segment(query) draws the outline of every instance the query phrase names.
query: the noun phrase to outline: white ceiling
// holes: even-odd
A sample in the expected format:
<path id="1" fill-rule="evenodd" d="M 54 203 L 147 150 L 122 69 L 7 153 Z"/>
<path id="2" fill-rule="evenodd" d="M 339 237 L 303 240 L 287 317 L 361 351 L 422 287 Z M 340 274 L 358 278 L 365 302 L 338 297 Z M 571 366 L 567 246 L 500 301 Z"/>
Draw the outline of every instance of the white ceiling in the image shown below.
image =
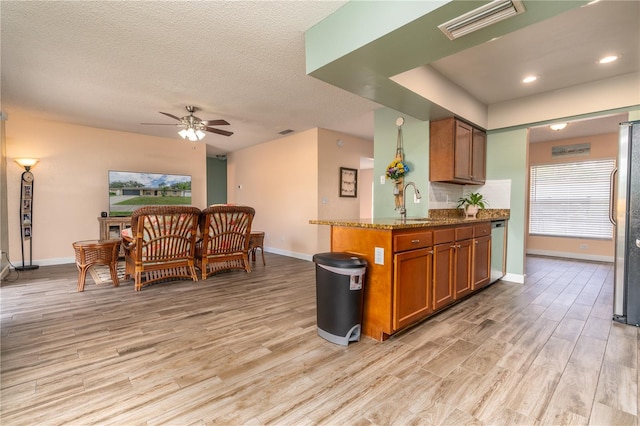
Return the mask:
<path id="1" fill-rule="evenodd" d="M 140 122 L 172 123 L 161 111 L 183 117 L 186 105 L 196 105 L 202 119 L 226 119 L 232 125 L 222 127 L 235 133 L 230 138 L 209 133 L 205 139 L 208 155 L 221 154 L 278 138 L 280 130 L 303 131 L 318 126 L 373 140 L 373 111 L 381 105 L 305 75 L 304 32 L 341 7 L 345 1 L 302 1 L 108 2 L 48 2 L 32 1 L 0 2 L 1 34 L 2 110 L 11 115 L 12 111 L 28 110 L 44 119 L 179 139 L 172 126 L 142 126 Z M 640 1 L 604 1 L 593 6 L 576 9 L 486 43 L 432 63 L 435 69 L 485 103 L 518 98 L 640 70 Z M 541 76 L 539 84 L 526 87 L 506 83 L 532 70 Z M 611 50 L 622 54 L 621 60 L 605 68 L 594 65 L 596 57 Z M 567 127 L 567 131 L 580 128 L 580 122 Z"/>

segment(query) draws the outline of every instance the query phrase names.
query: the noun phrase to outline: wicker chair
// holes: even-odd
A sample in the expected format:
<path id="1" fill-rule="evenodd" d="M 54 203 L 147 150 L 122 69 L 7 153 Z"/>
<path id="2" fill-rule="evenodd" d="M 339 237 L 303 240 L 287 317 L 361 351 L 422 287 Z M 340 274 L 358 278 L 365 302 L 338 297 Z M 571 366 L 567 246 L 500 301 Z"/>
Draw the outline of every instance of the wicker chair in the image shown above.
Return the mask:
<path id="1" fill-rule="evenodd" d="M 228 205 L 212 205 L 202 211 L 199 222 L 201 238 L 196 245 L 196 266 L 200 269 L 203 281 L 209 275 L 219 272 L 238 269 L 251 272 L 248 255 L 251 226 L 256 211 L 251 207 Z"/>
<path id="2" fill-rule="evenodd" d="M 134 277 L 136 291 L 140 291 L 144 285 L 163 280 L 187 278 L 197 281 L 197 277 L 194 264 L 195 247 L 200 210 L 196 207 L 180 206 L 151 206 L 139 208 L 133 212 L 131 222 L 131 238 L 122 240 L 125 251 L 125 274 L 126 278 Z"/>

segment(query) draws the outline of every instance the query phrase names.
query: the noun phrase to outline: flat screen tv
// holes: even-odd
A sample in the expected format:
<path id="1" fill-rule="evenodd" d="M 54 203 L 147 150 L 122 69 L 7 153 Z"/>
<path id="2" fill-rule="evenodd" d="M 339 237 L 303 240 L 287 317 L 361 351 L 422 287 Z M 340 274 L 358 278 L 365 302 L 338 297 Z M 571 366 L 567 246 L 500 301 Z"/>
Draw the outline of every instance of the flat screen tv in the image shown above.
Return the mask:
<path id="1" fill-rule="evenodd" d="M 145 206 L 158 205 L 191 205 L 191 175 L 185 175 L 150 173 L 139 172 L 109 171 L 109 216 L 130 216 L 135 209 Z"/>

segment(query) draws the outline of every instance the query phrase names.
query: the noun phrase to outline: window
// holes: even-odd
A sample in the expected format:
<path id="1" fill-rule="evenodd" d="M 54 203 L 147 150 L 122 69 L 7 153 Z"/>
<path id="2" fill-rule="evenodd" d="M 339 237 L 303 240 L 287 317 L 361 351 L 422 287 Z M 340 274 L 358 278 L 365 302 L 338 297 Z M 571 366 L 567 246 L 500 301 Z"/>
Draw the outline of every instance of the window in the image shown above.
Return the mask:
<path id="1" fill-rule="evenodd" d="M 603 239 L 613 239 L 613 227 L 609 220 L 609 206 L 610 176 L 615 164 L 615 159 L 602 160 L 532 166 L 530 170 L 530 206 L 529 233 L 535 235 Z"/>

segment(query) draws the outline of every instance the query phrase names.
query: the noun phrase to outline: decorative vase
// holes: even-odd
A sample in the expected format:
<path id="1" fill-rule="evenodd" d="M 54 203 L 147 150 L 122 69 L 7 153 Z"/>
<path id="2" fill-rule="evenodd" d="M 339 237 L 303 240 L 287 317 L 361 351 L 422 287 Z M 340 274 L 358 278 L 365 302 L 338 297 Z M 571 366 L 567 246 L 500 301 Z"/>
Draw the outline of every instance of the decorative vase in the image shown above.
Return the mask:
<path id="1" fill-rule="evenodd" d="M 473 219 L 475 219 L 477 214 L 479 210 L 479 207 L 474 205 L 467 205 L 465 208 L 465 214 L 466 218 Z"/>
<path id="2" fill-rule="evenodd" d="M 404 179 L 405 178 L 401 177 L 395 180 L 394 181 L 394 187 L 393 189 L 395 206 L 395 210 L 399 210 L 402 206 L 403 192 L 403 185 Z"/>

